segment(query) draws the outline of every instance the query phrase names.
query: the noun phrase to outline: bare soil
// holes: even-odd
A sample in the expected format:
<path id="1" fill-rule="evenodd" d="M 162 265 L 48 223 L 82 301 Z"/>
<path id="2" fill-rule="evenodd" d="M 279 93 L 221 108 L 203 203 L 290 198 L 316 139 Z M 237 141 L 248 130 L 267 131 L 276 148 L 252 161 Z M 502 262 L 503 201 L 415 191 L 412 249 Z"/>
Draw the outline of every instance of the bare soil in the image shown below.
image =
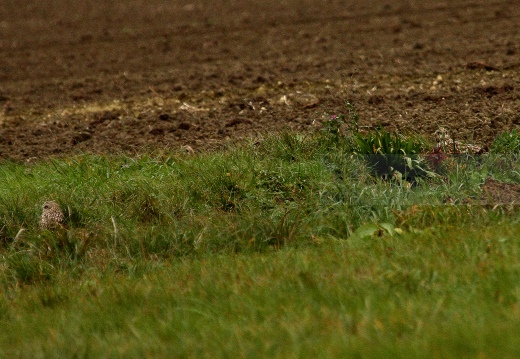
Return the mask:
<path id="1" fill-rule="evenodd" d="M 496 134 L 520 126 L 520 2 L 507 0 L 436 1 L 272 0 L 192 0 L 73 1 L 69 0 L 0 1 L 0 158 L 18 160 L 53 157 L 81 153 L 135 153 L 147 150 L 176 149 L 188 144 L 196 151 L 219 148 L 229 141 L 238 141 L 285 128 L 308 131 L 326 117 L 346 112 L 345 102 L 349 101 L 357 108 L 362 126 L 372 127 L 381 124 L 389 129 L 432 134 L 440 125 L 449 127 L 456 138 L 487 146 Z"/>

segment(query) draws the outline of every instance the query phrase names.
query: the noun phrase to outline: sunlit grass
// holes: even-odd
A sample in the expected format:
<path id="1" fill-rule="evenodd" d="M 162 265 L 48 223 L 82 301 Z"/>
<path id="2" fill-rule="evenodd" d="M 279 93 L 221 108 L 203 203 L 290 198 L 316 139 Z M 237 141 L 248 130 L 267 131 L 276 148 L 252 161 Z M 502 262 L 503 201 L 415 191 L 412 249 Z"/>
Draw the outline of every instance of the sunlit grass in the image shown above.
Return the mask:
<path id="1" fill-rule="evenodd" d="M 374 177 L 364 158 L 354 153 L 352 141 L 337 134 L 333 126 L 325 132 L 308 135 L 289 133 L 271 136 L 259 142 L 211 154 L 154 153 L 136 158 L 87 155 L 28 164 L 0 163 L 0 355 L 4 357 L 212 357 L 517 357 L 519 345 L 520 256 L 518 207 L 507 208 L 479 205 L 480 187 L 488 176 L 516 183 L 519 169 L 517 157 L 505 153 L 449 159 L 437 177 L 425 178 L 413 185 Z M 37 227 L 42 203 L 50 198 L 59 202 L 67 216 L 64 231 L 42 231 Z M 461 205 L 445 204 L 448 196 Z"/>

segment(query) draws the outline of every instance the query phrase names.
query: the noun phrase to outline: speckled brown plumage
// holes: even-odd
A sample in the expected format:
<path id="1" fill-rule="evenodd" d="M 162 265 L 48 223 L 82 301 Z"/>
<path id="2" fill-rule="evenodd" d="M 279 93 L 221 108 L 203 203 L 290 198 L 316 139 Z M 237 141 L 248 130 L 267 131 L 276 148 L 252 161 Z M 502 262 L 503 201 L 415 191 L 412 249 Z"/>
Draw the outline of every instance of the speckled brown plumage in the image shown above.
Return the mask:
<path id="1" fill-rule="evenodd" d="M 63 223 L 65 217 L 63 212 L 59 204 L 55 201 L 46 201 L 42 207 L 42 212 L 40 224 L 40 229 L 50 229 L 60 227 Z"/>
<path id="2" fill-rule="evenodd" d="M 436 138 L 437 142 L 437 149 L 442 149 L 442 153 L 451 154 L 481 154 L 485 152 L 485 149 L 479 146 L 472 144 L 465 143 L 457 141 L 452 138 L 448 129 L 444 127 L 440 127 L 434 134 Z"/>

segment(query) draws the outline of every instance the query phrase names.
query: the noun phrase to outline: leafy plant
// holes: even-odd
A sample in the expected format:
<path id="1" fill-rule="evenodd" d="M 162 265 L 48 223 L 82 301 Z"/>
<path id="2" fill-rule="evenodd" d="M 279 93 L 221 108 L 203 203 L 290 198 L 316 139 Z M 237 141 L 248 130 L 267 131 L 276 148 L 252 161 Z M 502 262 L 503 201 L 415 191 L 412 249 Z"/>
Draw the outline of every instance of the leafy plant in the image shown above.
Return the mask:
<path id="1" fill-rule="evenodd" d="M 355 152 L 363 156 L 375 175 L 388 179 L 406 180 L 414 183 L 418 177 L 433 177 L 434 173 L 428 170 L 426 162 L 420 155 L 425 150 L 426 146 L 425 142 L 417 136 L 405 137 L 398 133 L 391 133 L 381 127 L 366 134 L 358 132 L 354 134 L 354 140 L 357 146 Z"/>

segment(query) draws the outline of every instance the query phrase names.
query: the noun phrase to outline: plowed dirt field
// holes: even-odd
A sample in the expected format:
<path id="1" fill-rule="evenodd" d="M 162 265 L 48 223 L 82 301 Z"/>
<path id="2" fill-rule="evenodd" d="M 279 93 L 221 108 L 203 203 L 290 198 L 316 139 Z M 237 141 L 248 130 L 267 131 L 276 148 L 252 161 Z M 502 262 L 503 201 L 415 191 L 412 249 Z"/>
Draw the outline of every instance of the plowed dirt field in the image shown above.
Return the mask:
<path id="1" fill-rule="evenodd" d="M 190 145 L 196 151 L 219 148 L 227 143 L 286 128 L 310 132 L 321 119 L 346 112 L 345 101 L 351 102 L 358 110 L 361 125 L 370 127 L 381 124 L 387 128 L 431 134 L 441 125 L 448 126 L 457 137 L 477 144 L 488 145 L 496 133 L 520 127 L 520 2 L 507 0 L 435 1 L 272 0 L 174 1 L 158 0 L 95 1 L 81 2 L 70 0 L 0 1 L 0 158 L 20 160 L 84 153 L 137 152 Z"/>

